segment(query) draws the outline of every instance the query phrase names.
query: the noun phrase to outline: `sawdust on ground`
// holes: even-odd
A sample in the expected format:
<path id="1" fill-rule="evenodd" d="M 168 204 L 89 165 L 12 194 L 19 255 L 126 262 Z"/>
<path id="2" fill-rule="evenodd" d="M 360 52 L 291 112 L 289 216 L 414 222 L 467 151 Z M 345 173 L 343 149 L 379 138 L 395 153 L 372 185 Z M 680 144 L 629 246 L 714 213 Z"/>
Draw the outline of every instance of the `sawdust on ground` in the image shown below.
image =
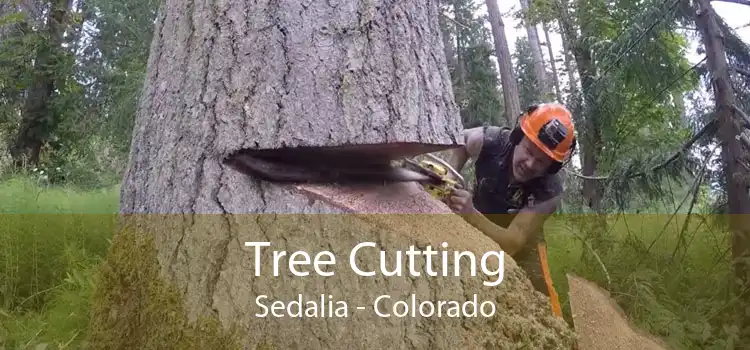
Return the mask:
<path id="1" fill-rule="evenodd" d="M 592 282 L 572 274 L 567 274 L 569 286 L 570 302 L 575 328 L 578 335 L 578 350 L 612 350 L 621 349 L 664 350 L 669 349 L 665 344 L 632 325 L 617 304 L 610 298 L 609 293 Z"/>

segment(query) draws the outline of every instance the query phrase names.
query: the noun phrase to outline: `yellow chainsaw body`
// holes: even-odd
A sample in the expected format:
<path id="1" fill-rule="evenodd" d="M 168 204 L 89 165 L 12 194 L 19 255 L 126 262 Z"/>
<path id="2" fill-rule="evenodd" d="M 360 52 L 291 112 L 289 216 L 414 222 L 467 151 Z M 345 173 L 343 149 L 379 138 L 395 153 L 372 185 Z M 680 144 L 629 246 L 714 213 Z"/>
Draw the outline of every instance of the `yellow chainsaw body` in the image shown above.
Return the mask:
<path id="1" fill-rule="evenodd" d="M 428 160 L 423 160 L 419 162 L 419 166 L 439 176 L 442 180 L 439 185 L 427 182 L 423 184 L 424 189 L 434 197 L 442 201 L 448 198 L 458 186 L 458 182 L 450 177 L 448 169 L 436 162 Z"/>

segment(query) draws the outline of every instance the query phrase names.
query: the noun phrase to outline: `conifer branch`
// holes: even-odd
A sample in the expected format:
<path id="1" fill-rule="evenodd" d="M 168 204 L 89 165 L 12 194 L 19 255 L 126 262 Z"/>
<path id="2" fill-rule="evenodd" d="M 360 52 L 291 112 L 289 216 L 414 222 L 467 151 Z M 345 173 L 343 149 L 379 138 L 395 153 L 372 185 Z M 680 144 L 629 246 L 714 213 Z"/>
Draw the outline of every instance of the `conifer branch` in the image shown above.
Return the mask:
<path id="1" fill-rule="evenodd" d="M 716 120 L 713 120 L 707 124 L 682 146 L 679 151 L 675 152 L 673 155 L 663 162 L 652 167 L 647 171 L 642 171 L 630 174 L 625 177 L 628 179 L 645 176 L 650 173 L 660 170 L 676 160 L 685 152 L 692 147 L 692 145 L 708 133 L 714 134 L 717 124 Z M 569 174 L 585 180 L 608 180 L 612 178 L 612 176 L 589 176 L 567 170 L 564 170 Z"/>

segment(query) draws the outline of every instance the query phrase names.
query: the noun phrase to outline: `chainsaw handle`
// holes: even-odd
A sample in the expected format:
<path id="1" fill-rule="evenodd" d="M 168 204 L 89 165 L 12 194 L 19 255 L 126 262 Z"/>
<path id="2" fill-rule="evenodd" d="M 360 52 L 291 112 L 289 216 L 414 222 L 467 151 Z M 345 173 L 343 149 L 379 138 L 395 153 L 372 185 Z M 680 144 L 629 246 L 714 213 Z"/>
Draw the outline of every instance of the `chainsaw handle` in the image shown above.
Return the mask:
<path id="1" fill-rule="evenodd" d="M 444 160 L 432 154 L 427 153 L 426 156 L 446 167 L 452 174 L 452 175 L 460 181 L 459 185 L 460 183 L 461 188 L 465 188 L 466 184 L 464 179 L 462 175 L 457 171 L 449 164 Z"/>

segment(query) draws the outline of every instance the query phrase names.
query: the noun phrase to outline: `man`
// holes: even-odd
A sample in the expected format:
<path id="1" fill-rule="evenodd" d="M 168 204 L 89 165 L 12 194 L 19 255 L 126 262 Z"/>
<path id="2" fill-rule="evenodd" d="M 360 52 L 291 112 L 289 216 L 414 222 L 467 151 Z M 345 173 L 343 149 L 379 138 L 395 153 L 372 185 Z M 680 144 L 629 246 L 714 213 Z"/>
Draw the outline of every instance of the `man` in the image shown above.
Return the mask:
<path id="1" fill-rule="evenodd" d="M 490 126 L 464 130 L 465 145 L 454 152 L 448 162 L 459 172 L 470 158 L 475 161 L 476 185 L 473 195 L 465 190 L 457 190 L 447 202 L 451 209 L 463 215 L 470 222 L 498 243 L 505 252 L 511 255 L 526 272 L 535 288 L 549 297 L 555 314 L 561 316 L 560 305 L 549 274 L 542 226 L 547 217 L 556 211 L 560 203 L 563 187 L 557 173 L 575 148 L 576 142 L 571 113 L 561 104 L 541 104 L 530 107 L 519 119 L 519 125 L 514 129 Z M 507 229 L 488 228 L 487 219 L 494 224 Z M 484 222 L 477 223 L 477 217 L 485 217 Z"/>

